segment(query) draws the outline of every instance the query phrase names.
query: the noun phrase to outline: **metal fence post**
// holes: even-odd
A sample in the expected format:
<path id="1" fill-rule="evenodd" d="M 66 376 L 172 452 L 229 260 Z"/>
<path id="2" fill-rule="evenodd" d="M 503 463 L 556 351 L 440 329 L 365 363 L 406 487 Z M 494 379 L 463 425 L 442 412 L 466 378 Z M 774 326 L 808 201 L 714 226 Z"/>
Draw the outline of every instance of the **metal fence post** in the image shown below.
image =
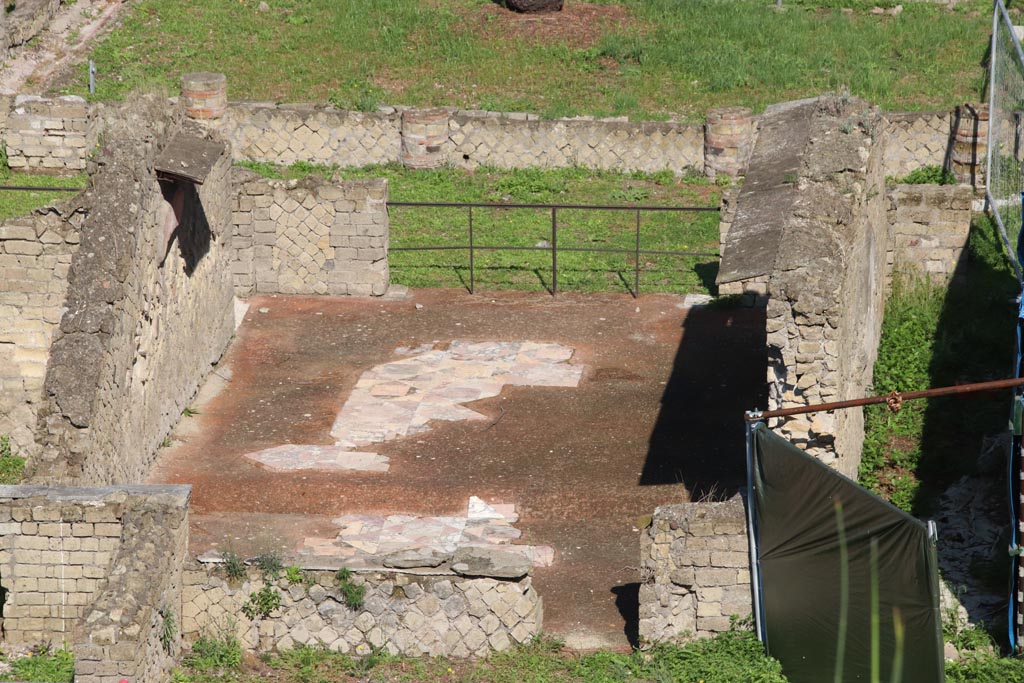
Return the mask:
<path id="1" fill-rule="evenodd" d="M 471 294 L 474 294 L 475 286 L 474 241 L 473 224 L 473 206 L 469 206 L 468 209 L 469 246 L 469 258 L 470 280 L 470 286 L 469 290 Z"/>
<path id="2" fill-rule="evenodd" d="M 634 255 L 635 259 L 635 270 L 634 289 L 633 294 L 634 298 L 639 298 L 639 276 L 640 266 L 639 262 L 640 256 L 640 210 L 637 208 L 636 215 L 636 224 L 635 247 Z"/>
<path id="3" fill-rule="evenodd" d="M 557 208 L 552 206 L 551 211 L 552 230 L 551 245 L 552 281 L 552 296 L 556 295 L 558 290 L 557 279 Z"/>

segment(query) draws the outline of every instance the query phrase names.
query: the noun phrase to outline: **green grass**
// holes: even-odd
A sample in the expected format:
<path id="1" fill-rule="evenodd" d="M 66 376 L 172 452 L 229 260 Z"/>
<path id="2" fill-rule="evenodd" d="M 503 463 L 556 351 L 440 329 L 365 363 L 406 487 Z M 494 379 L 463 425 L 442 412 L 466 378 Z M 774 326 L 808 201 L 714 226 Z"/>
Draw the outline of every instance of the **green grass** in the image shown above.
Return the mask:
<path id="1" fill-rule="evenodd" d="M 71 198 L 75 194 L 68 192 L 61 192 L 0 190 L 0 221 L 25 215 L 34 209 Z M 70 177 L 58 177 L 23 174 L 0 170 L 0 187 L 5 186 L 55 187 L 85 189 L 88 178 L 83 174 Z"/>
<path id="2" fill-rule="evenodd" d="M 74 662 L 72 654 L 69 650 L 63 648 L 52 652 L 47 651 L 15 659 L 8 660 L 12 667 L 11 671 L 1 676 L 0 681 L 16 681 L 50 683 L 69 683 L 74 680 Z"/>
<path id="3" fill-rule="evenodd" d="M 454 169 L 410 171 L 398 166 L 376 166 L 357 169 L 341 169 L 303 164 L 286 168 L 263 163 L 244 163 L 246 167 L 271 177 L 300 178 L 310 174 L 348 178 L 388 178 L 391 201 L 581 204 L 683 206 L 718 206 L 722 189 L 701 177 L 677 179 L 667 172 L 655 174 L 602 172 L 578 168 L 502 170 L 484 167 L 471 172 Z M 644 212 L 641 217 L 641 249 L 718 253 L 718 213 Z M 391 247 L 468 245 L 468 214 L 466 209 L 391 207 Z M 541 291 L 551 287 L 551 259 L 549 251 L 477 251 L 475 257 L 476 287 L 481 290 L 510 288 Z M 558 210 L 558 247 L 634 249 L 635 243 L 635 212 Z M 633 257 L 627 254 L 559 252 L 558 260 L 558 291 L 600 291 L 629 292 L 633 286 Z M 473 214 L 475 246 L 546 246 L 552 240 L 550 211 L 531 209 L 476 209 Z M 413 287 L 469 287 L 468 255 L 465 251 L 427 252 L 391 251 L 389 258 L 392 282 Z M 713 292 L 718 257 L 649 256 L 641 256 L 640 288 L 642 292 Z"/>
<path id="4" fill-rule="evenodd" d="M 1013 349 L 1016 283 L 991 220 L 977 216 L 971 230 L 967 262 L 961 277 L 949 289 L 923 280 L 897 280 L 886 308 L 877 362 L 874 369 L 874 392 L 883 394 L 1005 378 L 1010 370 Z M 883 405 L 865 408 L 866 433 L 859 480 L 903 509 L 919 515 L 927 514 L 936 496 L 961 475 L 973 473 L 983 438 L 1004 430 L 1008 407 L 1006 394 L 980 394 L 965 398 L 943 398 L 905 402 L 901 411 L 893 415 Z"/>
<path id="5" fill-rule="evenodd" d="M 958 3 L 953 10 L 930 3 L 906 3 L 899 17 L 870 15 L 871 6 L 895 4 L 887 0 L 787 0 L 780 12 L 762 0 L 602 0 L 601 5 L 621 5 L 621 15 L 591 27 L 575 26 L 555 36 L 534 33 L 543 24 L 506 20 L 490 0 L 451 0 L 427 3 L 404 0 L 272 0 L 269 12 L 257 12 L 258 0 L 143 0 L 91 55 L 98 69 L 96 99 L 118 99 L 137 87 L 177 93 L 182 72 L 205 70 L 226 72 L 232 99 L 332 102 L 342 107 L 369 110 L 381 103 L 539 112 L 548 116 L 587 114 L 701 120 L 709 106 L 744 105 L 760 110 L 765 104 L 845 89 L 891 110 L 943 108 L 980 98 L 984 81 L 982 62 L 990 30 L 991 4 L 980 0 Z M 57 91 L 87 95 L 87 62 L 83 60 Z"/>
<path id="6" fill-rule="evenodd" d="M 441 657 L 416 659 L 390 656 L 381 651 L 360 659 L 314 647 L 302 647 L 264 659 L 264 668 L 244 665 L 228 670 L 185 668 L 178 673 L 176 681 L 201 683 L 217 680 L 248 682 L 270 677 L 283 683 L 348 683 L 352 681 L 458 683 L 485 682 L 492 683 L 662 683 L 785 683 L 779 663 L 765 656 L 762 647 L 751 632 L 736 629 L 713 638 L 696 641 L 682 647 L 661 645 L 647 652 L 626 654 L 603 652 L 574 656 L 563 652 L 559 641 L 543 636 L 527 644 L 482 660 L 458 660 Z"/>

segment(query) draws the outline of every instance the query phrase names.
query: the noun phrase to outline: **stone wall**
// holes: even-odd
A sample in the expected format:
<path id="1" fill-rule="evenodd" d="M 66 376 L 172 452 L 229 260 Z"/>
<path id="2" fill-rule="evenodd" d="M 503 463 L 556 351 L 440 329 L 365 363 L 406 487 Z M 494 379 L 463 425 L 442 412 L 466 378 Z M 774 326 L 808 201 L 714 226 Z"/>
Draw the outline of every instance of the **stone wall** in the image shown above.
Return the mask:
<path id="1" fill-rule="evenodd" d="M 888 113 L 884 115 L 887 140 L 884 159 L 885 175 L 895 178 L 902 178 L 915 169 L 928 165 L 943 166 L 947 163 L 947 152 L 951 142 L 950 121 L 949 112 L 913 112 L 909 113 Z"/>
<path id="2" fill-rule="evenodd" d="M 528 577 L 513 579 L 383 571 L 352 573 L 352 580 L 366 588 L 363 603 L 357 610 L 348 606 L 342 597 L 333 571 L 306 571 L 307 583 L 291 584 L 284 578 L 268 581 L 281 595 L 281 606 L 264 618 L 248 619 L 241 610 L 251 595 L 267 584 L 259 572 L 251 568 L 245 578 L 232 583 L 218 567 L 196 563 L 186 570 L 182 627 L 185 639 L 194 640 L 202 635 L 233 630 L 247 650 L 285 650 L 301 645 L 321 646 L 344 653 L 364 655 L 380 647 L 393 654 L 465 657 L 482 656 L 527 642 L 542 630 L 542 602 Z"/>
<path id="3" fill-rule="evenodd" d="M 14 6 L 1 23 L 5 25 L 5 39 L 3 47 L 23 45 L 38 35 L 49 25 L 60 6 L 62 0 L 20 0 L 15 3 L 9 3 Z"/>
<path id="4" fill-rule="evenodd" d="M 888 246 L 882 139 L 876 134 L 882 125 L 877 111 L 861 101 L 841 102 L 823 99 L 811 122 L 809 137 L 796 182 L 793 211 L 784 221 L 778 251 L 768 285 L 767 325 L 769 410 L 860 398 L 870 389 L 884 306 L 886 265 Z M 859 465 L 863 438 L 862 411 L 848 410 L 777 419 L 770 424 L 778 433 L 848 476 L 855 477 Z"/>
<path id="5" fill-rule="evenodd" d="M 61 316 L 67 288 L 67 276 L 73 254 L 77 251 L 82 214 L 76 211 L 73 201 L 58 207 L 45 207 L 29 215 L 0 223 L 0 367 L 0 434 L 10 435 L 16 452 L 29 452 L 33 449 L 35 419 L 43 398 L 43 384 L 53 336 Z"/>
<path id="6" fill-rule="evenodd" d="M 678 176 L 689 170 L 704 173 L 704 126 L 674 122 L 631 122 L 624 120 L 566 119 L 540 120 L 533 116 L 521 116 L 488 112 L 457 112 L 449 119 L 450 163 L 470 170 L 484 164 L 505 168 L 581 166 L 587 168 L 653 172 L 670 170 Z"/>
<path id="7" fill-rule="evenodd" d="M 639 594 L 639 634 L 642 644 L 679 640 L 694 636 L 709 636 L 729 629 L 732 617 L 747 617 L 752 612 L 749 553 L 743 502 L 738 496 L 726 502 L 696 503 L 662 506 L 656 509 L 651 525 L 641 533 L 641 584 Z"/>
<path id="8" fill-rule="evenodd" d="M 141 98 L 109 111 L 108 133 L 88 190 L 80 199 L 87 213 L 80 232 L 81 245 L 71 263 L 65 309 L 51 350 L 44 387 L 45 399 L 36 428 L 41 452 L 29 462 L 37 483 L 105 484 L 142 481 L 155 452 L 213 364 L 217 362 L 233 332 L 233 291 L 229 267 L 231 255 L 230 160 L 226 154 L 217 161 L 202 186 L 161 184 L 153 171 L 156 153 L 182 126 L 177 113 L 157 98 Z"/>
<path id="9" fill-rule="evenodd" d="M 190 487 L 184 486 L 134 487 L 121 507 L 119 547 L 110 565 L 106 583 L 76 625 L 72 648 L 75 659 L 75 680 L 87 683 L 111 683 L 125 679 L 132 681 L 163 681 L 175 665 L 175 659 L 181 644 L 180 634 L 183 567 L 188 548 L 188 508 Z"/>
<path id="10" fill-rule="evenodd" d="M 180 580 L 177 597 L 167 591 L 178 575 L 187 539 L 187 510 L 189 487 L 144 486 L 89 489 L 28 486 L 0 486 L 0 584 L 6 592 L 2 625 L 5 643 L 67 642 L 80 662 L 108 660 L 114 653 L 91 657 L 87 646 L 100 645 L 102 629 L 109 627 L 133 634 L 148 634 L 143 613 L 157 595 L 180 612 Z M 132 648 L 138 657 L 138 641 Z"/>
<path id="11" fill-rule="evenodd" d="M 904 185 L 895 186 L 889 190 L 888 222 L 892 232 L 888 257 L 889 272 L 915 273 L 945 281 L 954 275 L 968 241 L 971 219 L 972 188 L 967 185 L 946 186 L 934 185 Z"/>
<path id="12" fill-rule="evenodd" d="M 6 119 L 4 138 L 10 167 L 15 171 L 51 174 L 73 174 L 85 172 L 88 155 L 92 153 L 97 138 L 97 127 L 90 107 L 82 98 L 75 96 L 64 96 L 53 99 L 46 99 L 36 96 L 25 95 L 15 98 L 14 105 Z"/>
<path id="13" fill-rule="evenodd" d="M 269 161 L 274 163 L 291 164 L 300 161 L 343 166 L 360 166 L 374 164 L 397 163 L 400 158 L 400 117 L 397 112 L 369 113 L 338 110 L 330 106 L 300 105 L 276 105 L 271 103 L 239 102 L 230 104 L 222 118 L 207 123 L 230 142 L 235 160 Z"/>
<path id="14" fill-rule="evenodd" d="M 346 181 L 331 183 L 312 177 L 300 183 L 265 179 L 243 170 L 236 170 L 234 183 L 237 193 L 232 203 L 233 251 L 231 268 L 237 293 L 242 296 L 258 293 L 383 295 L 390 285 L 387 254 L 389 231 L 387 207 L 387 181 L 383 179 Z"/>
<path id="15" fill-rule="evenodd" d="M 655 172 L 668 169 L 679 175 L 691 168 L 703 173 L 704 159 L 704 126 L 674 122 L 634 122 L 586 118 L 541 120 L 536 115 L 456 110 L 447 117 L 448 138 L 434 154 L 438 160 L 469 169 L 484 164 L 508 168 L 585 166 L 589 168 Z M 205 123 L 232 143 L 235 159 L 289 164 L 300 161 L 343 166 L 396 163 L 402 160 L 403 110 L 387 107 L 373 113 L 342 111 L 329 106 L 295 105 L 237 102 L 230 105 L 222 118 Z"/>

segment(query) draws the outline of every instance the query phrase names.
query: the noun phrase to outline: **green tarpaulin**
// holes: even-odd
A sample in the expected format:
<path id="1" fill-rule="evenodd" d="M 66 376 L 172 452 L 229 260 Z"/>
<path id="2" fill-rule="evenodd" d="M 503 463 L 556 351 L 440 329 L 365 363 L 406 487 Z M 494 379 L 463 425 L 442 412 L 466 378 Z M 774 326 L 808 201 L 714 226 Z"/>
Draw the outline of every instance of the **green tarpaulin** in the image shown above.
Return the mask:
<path id="1" fill-rule="evenodd" d="M 791 683 L 827 683 L 832 682 L 941 683 L 944 679 L 937 564 L 934 540 L 930 536 L 928 527 L 792 445 L 759 423 L 752 428 L 753 500 L 758 551 L 763 630 L 769 654 L 780 660 Z"/>

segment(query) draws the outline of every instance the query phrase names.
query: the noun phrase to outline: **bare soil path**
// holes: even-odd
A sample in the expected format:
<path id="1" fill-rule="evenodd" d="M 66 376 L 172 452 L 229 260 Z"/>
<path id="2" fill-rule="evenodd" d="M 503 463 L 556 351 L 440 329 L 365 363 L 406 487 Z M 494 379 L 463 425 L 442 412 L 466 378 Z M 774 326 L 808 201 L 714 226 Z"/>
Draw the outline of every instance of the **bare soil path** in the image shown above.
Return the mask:
<path id="1" fill-rule="evenodd" d="M 405 301 L 291 297 L 256 297 L 217 375 L 230 378 L 222 390 L 179 426 L 172 446 L 161 451 L 151 482 L 193 484 L 192 551 L 197 554 L 216 547 L 254 554 L 276 548 L 294 556 L 306 537 L 331 535 L 331 519 L 345 513 L 441 515 L 464 514 L 469 495 L 517 506 L 523 543 L 554 547 L 554 564 L 534 569 L 535 584 L 545 600 L 545 628 L 577 648 L 626 647 L 635 633 L 639 529 L 657 505 L 734 492 L 743 478 L 743 410 L 762 405 L 765 366 L 763 311 L 684 309 L 679 296 L 547 295 L 509 292 L 472 296 L 453 290 L 421 290 Z M 506 386 L 498 396 L 466 404 L 490 419 L 434 424 L 431 431 L 373 445 L 372 450 L 390 458 L 389 472 L 274 472 L 245 458 L 243 454 L 284 444 L 333 444 L 331 426 L 358 378 L 367 369 L 396 359 L 395 349 L 456 340 L 552 342 L 576 349 L 571 362 L 586 366 L 579 387 Z"/>

